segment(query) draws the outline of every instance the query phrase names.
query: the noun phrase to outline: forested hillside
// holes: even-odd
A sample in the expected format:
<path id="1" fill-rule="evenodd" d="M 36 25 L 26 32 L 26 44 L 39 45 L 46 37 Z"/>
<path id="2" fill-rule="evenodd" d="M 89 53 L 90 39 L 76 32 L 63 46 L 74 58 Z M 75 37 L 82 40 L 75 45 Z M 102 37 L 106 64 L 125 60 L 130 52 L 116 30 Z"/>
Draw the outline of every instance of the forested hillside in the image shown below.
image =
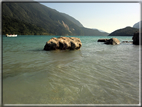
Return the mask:
<path id="1" fill-rule="evenodd" d="M 116 30 L 109 34 L 109 36 L 133 36 L 135 32 L 138 32 L 139 30 L 140 29 L 130 27 L 126 27 L 121 29 Z"/>
<path id="2" fill-rule="evenodd" d="M 71 19 L 59 12 L 53 9 L 47 7 L 36 2 L 29 3 L 25 2 L 21 2 L 17 3 L 13 2 L 2 2 L 2 34 L 13 33 L 23 35 L 64 35 L 93 35 L 91 36 L 100 35 L 108 35 L 108 33 L 104 32 L 99 32 L 101 31 L 86 28 L 82 27 L 80 27 L 76 24 Z M 81 24 L 80 22 L 76 20 L 77 22 Z M 72 19 L 74 19 L 73 17 Z"/>

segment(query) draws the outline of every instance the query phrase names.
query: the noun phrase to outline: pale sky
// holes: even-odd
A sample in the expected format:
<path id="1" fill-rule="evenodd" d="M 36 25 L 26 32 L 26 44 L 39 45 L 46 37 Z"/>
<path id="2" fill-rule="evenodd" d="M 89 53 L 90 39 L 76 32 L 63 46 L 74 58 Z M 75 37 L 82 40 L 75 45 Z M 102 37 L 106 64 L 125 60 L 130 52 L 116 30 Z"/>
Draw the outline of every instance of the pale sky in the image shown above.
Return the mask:
<path id="1" fill-rule="evenodd" d="M 79 21 L 84 27 L 90 28 L 94 28 L 105 31 L 109 33 L 110 33 L 118 29 L 123 28 L 127 26 L 131 26 L 132 27 L 133 25 L 141 20 L 140 15 L 141 17 L 141 7 L 140 3 L 129 3 L 131 2 L 123 3 L 125 2 L 121 3 L 44 3 L 40 3 L 42 4 L 53 9 L 55 9 L 60 12 L 65 13 L 73 17 Z M 133 0 L 134 1 L 139 1 L 137 0 Z M 49 1 L 47 0 L 45 0 L 45 1 Z M 133 1 L 131 0 L 129 0 L 129 1 Z M 55 0 L 58 1 L 60 0 Z M 42 0 L 43 2 L 44 0 Z M 106 0 L 102 0 L 104 1 Z"/>

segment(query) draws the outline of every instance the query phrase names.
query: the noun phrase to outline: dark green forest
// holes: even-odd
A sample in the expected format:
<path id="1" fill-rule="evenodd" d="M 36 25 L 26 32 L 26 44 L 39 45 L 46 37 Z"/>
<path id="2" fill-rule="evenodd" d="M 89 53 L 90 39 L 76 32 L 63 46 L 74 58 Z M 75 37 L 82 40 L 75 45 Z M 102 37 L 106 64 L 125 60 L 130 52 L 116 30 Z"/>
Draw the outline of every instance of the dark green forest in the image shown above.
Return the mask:
<path id="1" fill-rule="evenodd" d="M 18 2 L 20 3 L 12 2 L 2 2 L 2 33 L 3 35 L 7 34 L 11 34 L 26 35 L 66 35 L 79 35 L 98 36 L 105 36 L 109 34 L 105 32 L 100 32 L 100 31 L 96 29 L 92 29 L 81 27 L 80 28 L 79 23 L 81 26 L 81 23 L 74 18 L 67 15 L 59 12 L 53 9 L 47 7 L 36 2 L 29 3 L 27 2 Z M 76 24 L 74 23 L 78 22 L 78 24 Z"/>
<path id="2" fill-rule="evenodd" d="M 43 28 L 36 26 L 36 25 L 21 21 L 17 20 L 18 19 L 14 19 L 4 16 L 1 18 L 3 19 L 2 26 L 3 24 L 2 30 L 3 34 L 7 34 L 5 33 L 9 34 L 13 34 L 26 35 L 53 35 L 48 33 L 47 32 L 44 28 Z"/>

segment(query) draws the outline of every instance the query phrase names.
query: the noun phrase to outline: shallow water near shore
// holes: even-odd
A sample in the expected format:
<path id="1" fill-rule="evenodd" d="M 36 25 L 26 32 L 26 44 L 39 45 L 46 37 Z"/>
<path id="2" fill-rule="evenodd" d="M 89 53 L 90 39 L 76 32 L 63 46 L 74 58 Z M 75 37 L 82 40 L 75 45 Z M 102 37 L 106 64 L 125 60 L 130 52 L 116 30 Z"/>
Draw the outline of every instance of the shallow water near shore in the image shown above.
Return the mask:
<path id="1" fill-rule="evenodd" d="M 27 36 L 19 36 L 15 38 L 10 38 L 3 36 L 2 41 L 3 50 L 2 48 L 3 60 L 3 104 L 139 104 L 139 50 L 139 46 L 134 45 L 130 43 L 122 43 L 118 45 L 106 45 L 100 42 L 97 42 L 98 39 L 103 38 L 112 38 L 109 36 L 75 36 L 81 39 L 82 47 L 78 50 L 71 51 L 69 50 L 62 51 L 58 50 L 52 51 L 43 51 L 44 45 L 50 38 L 58 36 L 35 36 L 29 35 Z M 121 41 L 132 41 L 132 37 L 124 36 L 125 37 L 114 36 Z"/>

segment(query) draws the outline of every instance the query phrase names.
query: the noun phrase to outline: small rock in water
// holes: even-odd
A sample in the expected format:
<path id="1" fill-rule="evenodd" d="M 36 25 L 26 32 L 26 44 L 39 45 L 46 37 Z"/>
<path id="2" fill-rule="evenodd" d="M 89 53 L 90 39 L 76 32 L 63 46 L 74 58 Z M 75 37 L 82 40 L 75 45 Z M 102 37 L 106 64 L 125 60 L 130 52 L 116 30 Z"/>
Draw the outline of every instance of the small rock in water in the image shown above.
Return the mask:
<path id="1" fill-rule="evenodd" d="M 120 44 L 120 41 L 116 38 L 112 38 L 108 40 L 104 43 L 106 44 L 115 45 Z"/>
<path id="2" fill-rule="evenodd" d="M 122 41 L 122 43 L 132 43 L 132 41 Z"/>
<path id="3" fill-rule="evenodd" d="M 98 42 L 105 42 L 110 39 L 98 39 Z"/>

